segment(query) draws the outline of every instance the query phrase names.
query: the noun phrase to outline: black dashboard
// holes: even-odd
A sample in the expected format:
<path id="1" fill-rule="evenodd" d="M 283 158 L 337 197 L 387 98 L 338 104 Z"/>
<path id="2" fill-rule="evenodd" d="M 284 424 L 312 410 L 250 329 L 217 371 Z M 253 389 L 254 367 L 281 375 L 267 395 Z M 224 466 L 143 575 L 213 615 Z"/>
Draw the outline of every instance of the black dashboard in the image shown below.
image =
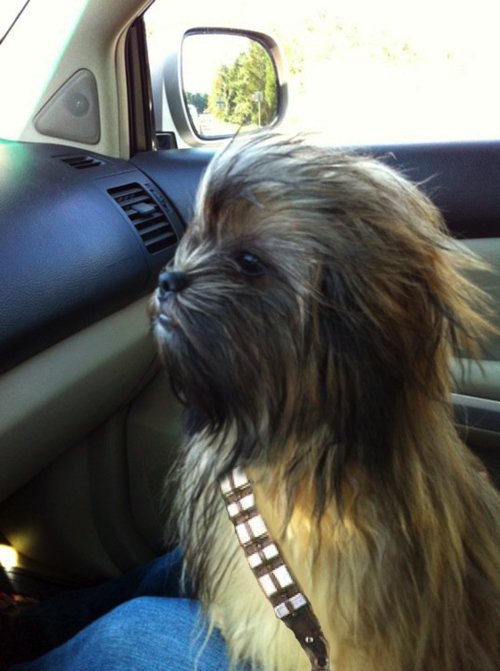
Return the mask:
<path id="1" fill-rule="evenodd" d="M 131 162 L 76 151 L 56 145 L 11 143 L 0 143 L 0 165 L 4 166 L 0 179 L 0 371 L 5 370 L 95 321 L 119 309 L 153 288 L 158 272 L 173 254 L 177 243 L 184 230 L 184 222 L 163 192 Z"/>

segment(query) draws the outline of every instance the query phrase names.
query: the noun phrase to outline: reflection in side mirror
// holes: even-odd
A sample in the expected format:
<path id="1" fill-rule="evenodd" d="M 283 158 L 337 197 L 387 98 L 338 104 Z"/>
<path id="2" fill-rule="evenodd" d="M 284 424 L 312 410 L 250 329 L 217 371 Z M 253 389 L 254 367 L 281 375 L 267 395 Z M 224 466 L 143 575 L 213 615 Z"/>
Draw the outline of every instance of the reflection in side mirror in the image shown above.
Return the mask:
<path id="1" fill-rule="evenodd" d="M 273 59 L 265 46 L 259 41 L 242 35 L 212 32 L 188 32 L 182 43 L 182 84 L 185 107 L 193 130 L 202 140 L 231 136 L 240 131 L 255 131 L 272 125 L 278 119 L 279 105 L 279 84 Z"/>

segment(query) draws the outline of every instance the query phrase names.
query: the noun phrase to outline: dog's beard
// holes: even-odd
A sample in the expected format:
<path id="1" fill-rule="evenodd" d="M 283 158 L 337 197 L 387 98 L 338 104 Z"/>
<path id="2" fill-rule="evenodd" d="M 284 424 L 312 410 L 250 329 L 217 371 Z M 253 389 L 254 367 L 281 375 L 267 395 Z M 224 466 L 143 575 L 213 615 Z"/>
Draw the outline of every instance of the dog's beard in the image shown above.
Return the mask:
<path id="1" fill-rule="evenodd" d="M 212 436 L 231 431 L 237 443 L 230 458 L 233 462 L 270 457 L 262 449 L 265 444 L 287 441 L 293 421 L 291 416 L 291 392 L 297 386 L 304 349 L 302 329 L 296 316 L 300 313 L 299 297 L 281 281 L 271 294 L 240 279 L 213 273 L 209 281 L 201 281 L 169 298 L 166 304 L 156 304 L 155 332 L 161 356 L 170 375 L 173 388 L 187 408 L 189 434 L 204 431 Z M 165 330 L 157 317 L 163 312 L 169 315 L 173 323 Z"/>

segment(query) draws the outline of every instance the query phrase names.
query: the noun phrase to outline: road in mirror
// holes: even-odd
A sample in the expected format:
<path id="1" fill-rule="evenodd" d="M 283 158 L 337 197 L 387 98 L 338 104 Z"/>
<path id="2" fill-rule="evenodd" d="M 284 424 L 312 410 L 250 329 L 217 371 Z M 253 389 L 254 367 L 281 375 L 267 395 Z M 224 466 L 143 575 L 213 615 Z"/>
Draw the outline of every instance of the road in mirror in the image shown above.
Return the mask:
<path id="1" fill-rule="evenodd" d="M 277 116 L 278 93 L 276 73 L 271 56 L 260 42 L 235 34 L 209 33 L 192 33 L 185 37 L 182 48 L 182 77 L 184 98 L 192 126 L 198 136 L 206 139 L 223 136 L 230 136 L 238 132 L 256 131 L 272 124 Z"/>

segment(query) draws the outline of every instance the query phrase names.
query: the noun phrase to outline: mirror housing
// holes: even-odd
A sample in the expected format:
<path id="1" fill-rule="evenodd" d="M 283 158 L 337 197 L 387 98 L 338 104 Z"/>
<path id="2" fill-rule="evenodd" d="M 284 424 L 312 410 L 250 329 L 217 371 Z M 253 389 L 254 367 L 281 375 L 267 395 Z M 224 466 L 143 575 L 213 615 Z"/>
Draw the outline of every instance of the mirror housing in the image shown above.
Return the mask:
<path id="1" fill-rule="evenodd" d="M 205 146 L 210 143 L 231 138 L 237 133 L 255 132 L 264 128 L 276 127 L 283 119 L 287 107 L 288 93 L 284 73 L 284 62 L 278 46 L 270 36 L 260 32 L 227 28 L 194 28 L 185 32 L 182 37 L 180 47 L 165 60 L 163 76 L 166 96 L 174 123 L 182 139 L 188 144 L 194 146 Z M 253 77 L 246 77 L 245 91 L 240 93 L 238 105 L 233 104 L 235 92 L 226 92 L 221 82 L 225 74 L 234 73 L 238 68 L 247 67 L 251 59 L 256 62 L 260 75 L 260 83 L 247 83 Z M 200 45 L 203 37 L 210 48 L 210 59 L 215 64 L 214 53 L 221 52 L 220 67 L 213 66 L 213 74 L 207 77 L 204 91 L 190 91 L 189 87 L 197 73 L 185 69 L 204 57 Z M 207 67 L 206 63 L 199 62 L 200 70 Z M 200 43 L 195 48 L 193 40 Z"/>

